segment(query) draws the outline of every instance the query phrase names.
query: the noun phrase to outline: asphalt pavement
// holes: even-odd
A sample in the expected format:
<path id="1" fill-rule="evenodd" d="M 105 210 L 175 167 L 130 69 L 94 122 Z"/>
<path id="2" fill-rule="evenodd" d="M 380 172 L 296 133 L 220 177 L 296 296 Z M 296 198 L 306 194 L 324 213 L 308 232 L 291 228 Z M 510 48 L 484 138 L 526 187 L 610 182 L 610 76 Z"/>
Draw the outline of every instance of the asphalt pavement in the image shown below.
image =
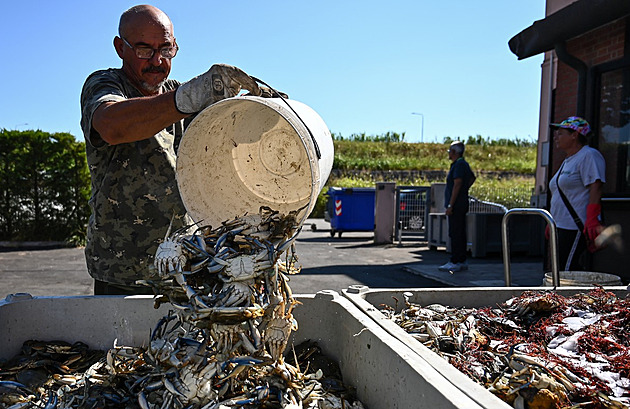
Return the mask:
<path id="1" fill-rule="evenodd" d="M 374 244 L 374 235 L 370 232 L 344 232 L 342 237 L 330 237 L 330 224 L 321 219 L 308 219 L 296 241 L 296 250 L 302 269 L 300 273 L 291 276 L 290 286 L 295 294 L 311 294 L 323 290 L 341 291 L 352 285 L 363 285 L 373 288 L 424 288 L 498 286 L 504 286 L 504 267 L 500 254 L 491 254 L 483 258 L 469 258 L 469 271 L 453 273 L 439 271 L 438 266 L 448 261 L 449 254 L 443 248 L 429 249 L 426 242 L 416 241 L 404 241 L 400 244 Z M 10 294 L 28 293 L 34 296 L 55 296 L 92 295 L 92 278 L 88 275 L 82 248 L 49 248 L 26 243 L 19 247 L 0 247 L 0 300 Z M 541 257 L 517 256 L 511 262 L 512 286 L 541 286 L 544 275 Z"/>

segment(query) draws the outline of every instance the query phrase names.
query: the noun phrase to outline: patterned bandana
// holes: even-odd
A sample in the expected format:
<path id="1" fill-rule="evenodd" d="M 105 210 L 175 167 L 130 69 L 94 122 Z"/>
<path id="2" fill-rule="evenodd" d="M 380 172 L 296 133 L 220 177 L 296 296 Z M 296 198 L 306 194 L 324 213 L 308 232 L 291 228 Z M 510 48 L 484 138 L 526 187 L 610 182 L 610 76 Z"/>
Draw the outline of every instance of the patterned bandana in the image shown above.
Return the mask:
<path id="1" fill-rule="evenodd" d="M 584 118 L 573 116 L 566 119 L 559 124 L 553 123 L 549 125 L 553 128 L 563 128 L 570 129 L 579 133 L 585 136 L 590 132 L 590 127 L 588 122 Z"/>

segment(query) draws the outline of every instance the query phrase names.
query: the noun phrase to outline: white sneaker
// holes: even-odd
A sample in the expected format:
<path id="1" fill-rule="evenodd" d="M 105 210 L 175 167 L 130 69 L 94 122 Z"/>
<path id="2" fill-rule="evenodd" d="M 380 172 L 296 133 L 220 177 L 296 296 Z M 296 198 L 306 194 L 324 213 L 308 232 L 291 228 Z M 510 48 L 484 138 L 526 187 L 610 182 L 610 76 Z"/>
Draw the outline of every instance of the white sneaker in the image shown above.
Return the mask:
<path id="1" fill-rule="evenodd" d="M 459 263 L 453 263 L 449 261 L 449 262 L 437 268 L 441 271 L 458 272 L 468 270 L 468 266 L 467 262 Z"/>
<path id="2" fill-rule="evenodd" d="M 453 271 L 453 269 L 457 267 L 457 264 L 449 261 L 445 264 L 441 266 L 438 267 L 438 270 L 443 271 Z M 459 271 L 458 269 L 457 271 Z"/>

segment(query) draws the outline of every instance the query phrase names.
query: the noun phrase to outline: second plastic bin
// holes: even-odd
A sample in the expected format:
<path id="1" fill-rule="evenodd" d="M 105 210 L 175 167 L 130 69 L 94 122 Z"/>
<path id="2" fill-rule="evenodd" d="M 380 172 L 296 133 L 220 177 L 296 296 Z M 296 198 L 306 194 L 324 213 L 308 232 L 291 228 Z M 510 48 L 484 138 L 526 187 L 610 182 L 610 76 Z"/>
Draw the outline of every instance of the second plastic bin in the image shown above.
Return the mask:
<path id="1" fill-rule="evenodd" d="M 359 285 L 354 285 L 343 291 L 343 295 L 380 326 L 388 333 L 414 351 L 419 357 L 434 368 L 455 387 L 486 409 L 509 409 L 513 407 L 504 402 L 481 385 L 471 379 L 411 335 L 381 312 L 382 306 L 389 306 L 398 314 L 405 304 L 399 301 L 407 299 L 412 303 L 420 304 L 424 306 L 435 304 L 459 308 L 493 308 L 513 297 L 519 296 L 525 291 L 541 290 L 541 287 L 490 287 L 446 288 L 415 289 L 411 288 L 388 289 L 380 288 L 372 289 L 368 287 Z M 586 291 L 584 287 L 561 287 L 554 292 L 560 295 L 567 296 Z M 625 286 L 605 287 L 607 291 L 613 292 L 617 297 L 624 298 L 629 293 Z"/>
<path id="2" fill-rule="evenodd" d="M 375 188 L 350 188 L 330 187 L 327 192 L 328 199 L 327 204 L 327 210 L 328 216 L 331 226 L 331 237 L 337 232 L 340 238 L 343 232 L 352 231 L 373 231 L 375 223 Z"/>

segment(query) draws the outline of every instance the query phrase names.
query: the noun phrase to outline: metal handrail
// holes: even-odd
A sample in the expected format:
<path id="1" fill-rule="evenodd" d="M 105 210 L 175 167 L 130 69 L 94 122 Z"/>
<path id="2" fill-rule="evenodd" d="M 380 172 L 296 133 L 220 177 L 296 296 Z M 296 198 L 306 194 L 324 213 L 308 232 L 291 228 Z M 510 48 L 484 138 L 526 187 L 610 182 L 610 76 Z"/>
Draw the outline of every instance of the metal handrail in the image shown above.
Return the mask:
<path id="1" fill-rule="evenodd" d="M 514 214 L 531 215 L 541 215 L 546 221 L 550 229 L 551 265 L 552 269 L 552 276 L 554 288 L 559 286 L 559 275 L 557 245 L 557 228 L 554 220 L 550 213 L 545 209 L 533 208 L 515 208 L 507 211 L 504 215 L 502 221 L 502 245 L 504 266 L 505 286 L 511 286 L 510 252 L 509 247 L 508 229 L 507 229 L 509 217 Z"/>

